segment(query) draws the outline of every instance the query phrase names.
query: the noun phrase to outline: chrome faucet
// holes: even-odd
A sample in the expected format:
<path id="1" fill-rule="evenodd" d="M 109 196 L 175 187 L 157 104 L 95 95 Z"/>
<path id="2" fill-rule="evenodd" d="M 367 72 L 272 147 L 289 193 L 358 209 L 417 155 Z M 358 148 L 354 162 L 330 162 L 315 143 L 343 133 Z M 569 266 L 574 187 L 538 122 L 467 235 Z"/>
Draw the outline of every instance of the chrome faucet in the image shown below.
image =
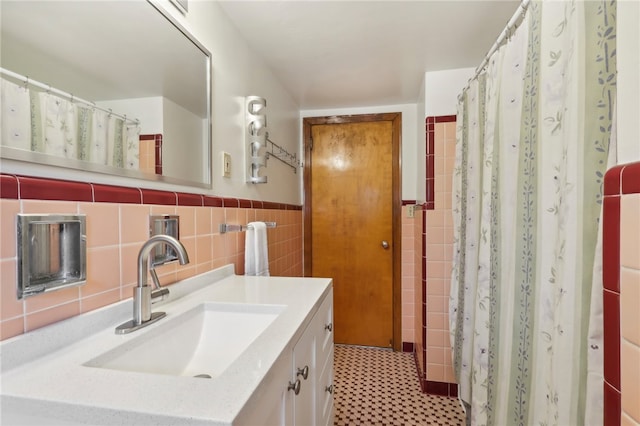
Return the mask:
<path id="1" fill-rule="evenodd" d="M 175 238 L 168 235 L 155 235 L 143 244 L 138 255 L 137 285 L 134 289 L 133 300 L 133 319 L 127 322 L 122 324 L 116 328 L 116 334 L 124 334 L 132 332 L 153 323 L 167 315 L 163 312 L 151 312 L 152 299 L 159 297 L 163 297 L 169 292 L 168 289 L 161 289 L 154 269 L 151 267 L 151 273 L 156 291 L 152 293 L 152 288 L 147 283 L 147 277 L 150 252 L 159 244 L 166 244 L 174 249 L 181 265 L 189 263 L 189 257 L 182 243 Z"/>

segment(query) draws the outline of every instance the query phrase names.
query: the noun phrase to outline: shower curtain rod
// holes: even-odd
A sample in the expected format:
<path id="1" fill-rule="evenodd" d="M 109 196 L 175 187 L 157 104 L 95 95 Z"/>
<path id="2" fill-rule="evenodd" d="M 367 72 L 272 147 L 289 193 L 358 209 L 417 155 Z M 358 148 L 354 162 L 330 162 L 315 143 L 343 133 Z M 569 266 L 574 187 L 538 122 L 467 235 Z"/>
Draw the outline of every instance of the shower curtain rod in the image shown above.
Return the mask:
<path id="1" fill-rule="evenodd" d="M 522 0 L 522 1 L 508 22 L 505 27 L 487 53 L 480 64 L 475 70 L 473 77 L 469 79 L 467 86 L 463 88 L 462 93 L 457 97 L 460 99 L 462 95 L 470 86 L 471 81 L 477 78 L 481 72 L 485 69 L 491 57 L 499 47 L 501 47 L 507 38 L 511 33 L 514 30 L 518 27 L 525 14 L 531 0 Z"/>
<path id="2" fill-rule="evenodd" d="M 26 85 L 34 86 L 45 90 L 49 93 L 53 93 L 69 100 L 73 103 L 81 103 L 122 119 L 128 122 L 139 124 L 139 120 L 135 119 L 127 118 L 126 115 L 122 115 L 112 112 L 111 109 L 106 109 L 98 106 L 93 102 L 79 98 L 70 93 L 65 92 L 59 89 L 54 88 L 49 85 L 19 74 L 1 67 L 0 68 L 0 73 L 13 78 L 22 82 Z"/>

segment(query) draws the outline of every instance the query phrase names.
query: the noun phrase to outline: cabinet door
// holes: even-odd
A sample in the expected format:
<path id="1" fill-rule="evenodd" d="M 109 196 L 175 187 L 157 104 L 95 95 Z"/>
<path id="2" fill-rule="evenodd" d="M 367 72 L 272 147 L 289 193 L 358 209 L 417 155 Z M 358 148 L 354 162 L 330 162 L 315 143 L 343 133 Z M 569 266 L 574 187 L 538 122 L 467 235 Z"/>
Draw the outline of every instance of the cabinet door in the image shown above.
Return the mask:
<path id="1" fill-rule="evenodd" d="M 333 327 L 333 290 L 331 289 L 320 306 L 314 318 L 313 325 L 317 336 L 316 347 L 316 357 L 319 373 L 333 349 L 334 336 Z"/>
<path id="2" fill-rule="evenodd" d="M 278 360 L 263 382 L 259 386 L 233 422 L 233 426 L 253 426 L 258 425 L 281 426 L 289 426 L 293 424 L 293 401 L 294 393 L 288 389 L 292 360 L 291 352 L 285 352 Z"/>
<path id="3" fill-rule="evenodd" d="M 334 390 L 333 383 L 333 368 L 334 362 L 333 349 L 329 355 L 323 368 L 322 372 L 319 376 L 316 389 L 317 399 L 317 419 L 316 424 L 319 426 L 329 426 L 334 424 L 334 399 L 333 394 Z"/>
<path id="4" fill-rule="evenodd" d="M 312 331 L 315 318 L 314 318 L 294 347 L 293 356 L 293 363 L 292 382 L 300 380 L 300 390 L 298 394 L 293 397 L 293 406 L 294 424 L 298 426 L 308 426 L 315 425 L 315 392 L 316 388 L 315 384 L 316 380 L 315 366 L 315 335 Z"/>

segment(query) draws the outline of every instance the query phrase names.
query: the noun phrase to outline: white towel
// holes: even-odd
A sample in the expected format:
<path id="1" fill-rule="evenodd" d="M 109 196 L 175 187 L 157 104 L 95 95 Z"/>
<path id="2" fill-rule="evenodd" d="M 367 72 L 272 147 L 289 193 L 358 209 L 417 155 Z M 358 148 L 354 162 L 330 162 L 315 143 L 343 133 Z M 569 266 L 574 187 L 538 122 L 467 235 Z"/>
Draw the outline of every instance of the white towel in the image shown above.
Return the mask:
<path id="1" fill-rule="evenodd" d="M 245 275 L 250 276 L 269 276 L 268 250 L 266 224 L 263 222 L 252 222 L 248 224 L 245 239 Z"/>

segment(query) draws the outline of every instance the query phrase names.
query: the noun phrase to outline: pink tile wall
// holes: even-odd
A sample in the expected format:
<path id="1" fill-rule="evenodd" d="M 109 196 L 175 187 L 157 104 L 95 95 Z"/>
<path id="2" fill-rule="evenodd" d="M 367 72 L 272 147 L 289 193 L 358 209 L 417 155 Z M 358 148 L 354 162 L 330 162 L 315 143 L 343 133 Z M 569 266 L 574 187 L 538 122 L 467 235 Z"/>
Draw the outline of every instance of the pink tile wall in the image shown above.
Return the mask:
<path id="1" fill-rule="evenodd" d="M 604 185 L 603 245 L 604 357 L 604 426 L 632 425 L 640 426 L 640 312 L 638 308 L 640 304 L 640 162 L 613 167 L 606 173 Z"/>
<path id="2" fill-rule="evenodd" d="M 426 365 L 425 352 L 426 332 L 426 296 L 425 292 L 426 284 L 425 237 L 424 239 L 425 220 L 426 219 L 424 204 L 421 209 L 416 214 L 416 226 L 414 238 L 414 247 L 415 267 L 414 272 L 416 277 L 415 282 L 415 292 L 414 307 L 415 315 L 414 319 L 415 343 L 415 354 L 419 378 L 422 391 L 426 391 L 426 377 L 425 373 Z"/>
<path id="3" fill-rule="evenodd" d="M 189 253 L 191 262 L 187 265 L 170 264 L 157 268 L 161 284 L 167 285 L 230 263 L 234 264 L 237 274 L 244 274 L 244 232 L 219 234 L 219 223 L 244 224 L 256 220 L 277 222 L 277 227 L 268 231 L 270 273 L 275 276 L 302 276 L 302 211 L 298 207 L 265 202 L 209 197 L 198 195 L 73 183 L 69 192 L 67 182 L 0 175 L 0 340 L 4 339 L 131 297 L 132 288 L 136 282 L 136 265 L 137 253 L 148 236 L 148 217 L 152 214 L 176 214 L 180 216 L 180 238 Z M 85 214 L 87 218 L 87 282 L 84 286 L 64 289 L 20 300 L 16 296 L 16 217 L 17 213 L 62 213 Z M 85 186 L 93 199 L 110 199 L 115 202 L 77 201 L 85 198 Z M 174 204 L 142 204 L 145 199 Z"/>
<path id="4" fill-rule="evenodd" d="M 451 359 L 451 351 L 449 342 L 448 309 L 451 264 L 453 248 L 453 233 L 451 203 L 451 185 L 455 156 L 455 122 L 435 123 L 434 195 L 434 209 L 426 212 L 426 355 L 426 381 L 455 383 Z"/>
<path id="5" fill-rule="evenodd" d="M 451 209 L 452 175 L 455 157 L 455 116 L 426 117 L 426 200 L 420 211 L 416 212 L 413 231 L 414 255 L 414 328 L 415 354 L 418 374 L 422 390 L 428 393 L 452 396 L 458 396 L 452 367 L 448 325 L 448 304 L 453 243 L 453 222 Z"/>
<path id="6" fill-rule="evenodd" d="M 640 280 L 640 193 L 622 195 L 620 203 L 620 324 L 621 343 L 620 354 L 621 398 L 622 424 L 629 425 L 640 425 Z"/>
<path id="7" fill-rule="evenodd" d="M 416 283 L 415 264 L 415 249 L 414 244 L 416 229 L 422 223 L 416 223 L 416 216 L 409 218 L 408 213 L 409 206 L 406 205 L 402 207 L 402 272 L 401 276 L 402 282 L 402 343 L 415 343 L 415 305 L 415 287 Z"/>

